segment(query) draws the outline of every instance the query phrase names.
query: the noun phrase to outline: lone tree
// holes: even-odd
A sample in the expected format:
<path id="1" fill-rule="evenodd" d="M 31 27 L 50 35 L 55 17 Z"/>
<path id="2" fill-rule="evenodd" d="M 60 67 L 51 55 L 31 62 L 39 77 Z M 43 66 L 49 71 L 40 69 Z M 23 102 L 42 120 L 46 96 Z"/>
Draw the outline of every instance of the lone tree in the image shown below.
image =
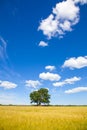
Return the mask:
<path id="1" fill-rule="evenodd" d="M 45 105 L 49 105 L 50 101 L 49 98 L 50 100 L 50 95 L 48 93 L 48 89 L 44 88 L 40 88 L 38 91 L 34 91 L 30 93 L 30 97 L 31 103 L 36 103 L 38 105 L 44 104 Z"/>

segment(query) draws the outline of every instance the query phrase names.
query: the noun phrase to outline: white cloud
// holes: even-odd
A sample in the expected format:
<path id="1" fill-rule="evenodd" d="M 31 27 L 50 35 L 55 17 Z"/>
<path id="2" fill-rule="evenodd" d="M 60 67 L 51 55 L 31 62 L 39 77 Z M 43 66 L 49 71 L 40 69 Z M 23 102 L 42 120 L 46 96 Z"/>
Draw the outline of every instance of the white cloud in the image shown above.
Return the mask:
<path id="1" fill-rule="evenodd" d="M 63 68 L 68 67 L 71 69 L 77 68 L 78 69 L 85 67 L 87 67 L 87 56 L 81 57 L 83 56 L 81 56 L 76 58 L 74 57 L 73 57 L 65 61 L 63 67 L 62 65 Z"/>
<path id="2" fill-rule="evenodd" d="M 20 77 L 20 73 L 19 75 L 16 71 L 15 73 L 12 68 L 14 67 L 12 67 L 13 65 L 11 63 L 7 53 L 7 43 L 5 39 L 1 36 L 0 37 L 0 65 L 2 69 L 0 71 L 0 75 L 1 79 L 4 77 L 13 77 L 11 76 L 15 77 L 13 76 Z"/>
<path id="3" fill-rule="evenodd" d="M 34 88 L 36 88 L 36 87 L 41 85 L 41 83 L 37 80 L 27 80 L 25 81 L 26 85 L 26 86 Z"/>
<path id="4" fill-rule="evenodd" d="M 58 87 L 60 87 L 66 84 L 63 80 L 62 82 L 59 82 L 53 83 L 53 86 Z"/>
<path id="5" fill-rule="evenodd" d="M 44 80 L 56 81 L 60 80 L 61 76 L 60 78 L 60 75 L 48 72 L 47 73 L 43 72 L 44 73 L 39 74 L 39 78 L 43 79 Z"/>
<path id="6" fill-rule="evenodd" d="M 56 69 L 56 67 L 54 66 L 49 65 L 44 68 L 47 70 L 48 70 L 52 71 Z"/>
<path id="7" fill-rule="evenodd" d="M 65 0 L 67 1 L 63 1 L 56 4 L 55 8 L 53 8 L 52 13 L 45 19 L 40 22 L 40 27 L 39 25 L 38 30 L 42 30 L 44 35 L 48 36 L 48 38 L 54 37 L 55 36 L 59 36 L 59 37 L 63 36 L 66 32 L 74 30 L 71 28 L 79 22 L 80 14 L 79 16 L 80 11 L 79 4 L 86 4 L 87 2 L 87 0 Z"/>
<path id="8" fill-rule="evenodd" d="M 0 87 L 2 87 L 6 89 L 10 89 L 18 87 L 17 86 L 17 84 L 7 81 L 0 81 Z"/>
<path id="9" fill-rule="evenodd" d="M 77 81 L 81 80 L 81 78 L 79 77 L 72 77 L 74 78 L 69 78 L 61 82 L 59 82 L 53 83 L 53 86 L 57 87 L 61 87 L 67 84 L 73 84 Z"/>
<path id="10" fill-rule="evenodd" d="M 69 78 L 64 81 L 69 84 L 75 84 L 73 83 L 82 79 L 79 77 L 72 77 L 74 78 Z"/>
<path id="11" fill-rule="evenodd" d="M 48 46 L 48 43 L 44 42 L 45 41 L 40 41 L 39 46 L 45 47 Z"/>
<path id="12" fill-rule="evenodd" d="M 53 15 L 52 14 L 46 19 L 41 21 L 40 25 L 38 29 L 38 30 L 42 30 L 44 35 L 46 35 L 50 38 L 55 35 L 57 28 L 58 24 L 57 20 L 55 20 Z"/>
<path id="13" fill-rule="evenodd" d="M 71 89 L 65 91 L 65 93 L 69 94 L 81 92 L 87 92 L 87 87 L 79 87 Z"/>
<path id="14" fill-rule="evenodd" d="M 8 58 L 6 50 L 7 44 L 5 40 L 4 41 L 3 37 L 0 36 L 0 59 L 4 61 L 4 60 Z"/>
<path id="15" fill-rule="evenodd" d="M 87 4 L 87 0 L 72 0 L 76 3 Z"/>
<path id="16" fill-rule="evenodd" d="M 72 0 L 65 0 L 67 1 L 63 1 L 55 5 L 57 6 L 54 8 L 53 7 L 53 12 L 56 16 L 58 20 L 69 20 L 73 22 L 74 20 L 75 22 L 75 20 L 78 16 L 79 11 L 79 7 L 76 6 Z M 68 10 L 67 11 L 67 9 L 68 9 Z"/>

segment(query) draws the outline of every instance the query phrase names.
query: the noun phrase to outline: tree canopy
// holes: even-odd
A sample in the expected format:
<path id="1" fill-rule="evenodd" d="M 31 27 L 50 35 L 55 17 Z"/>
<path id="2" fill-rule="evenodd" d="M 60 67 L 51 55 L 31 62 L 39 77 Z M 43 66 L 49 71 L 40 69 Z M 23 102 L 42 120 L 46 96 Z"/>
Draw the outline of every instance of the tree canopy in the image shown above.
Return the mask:
<path id="1" fill-rule="evenodd" d="M 50 101 L 50 96 L 48 92 L 49 92 L 48 89 L 44 88 L 40 88 L 38 91 L 34 91 L 30 93 L 30 97 L 31 103 L 36 103 L 38 105 L 44 104 L 45 105 L 49 105 Z"/>

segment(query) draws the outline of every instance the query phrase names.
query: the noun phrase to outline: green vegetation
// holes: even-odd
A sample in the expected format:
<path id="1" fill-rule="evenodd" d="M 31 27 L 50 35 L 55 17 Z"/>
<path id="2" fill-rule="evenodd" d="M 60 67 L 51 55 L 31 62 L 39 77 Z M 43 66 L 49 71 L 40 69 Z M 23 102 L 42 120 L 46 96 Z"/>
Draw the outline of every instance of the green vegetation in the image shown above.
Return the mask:
<path id="1" fill-rule="evenodd" d="M 71 107 L 53 107 L 49 106 L 51 107 L 34 106 L 28 107 L 30 106 L 0 106 L 0 130 L 87 130 L 87 107 L 73 107 L 75 106 Z"/>
<path id="2" fill-rule="evenodd" d="M 41 105 L 41 103 L 45 105 L 47 105 L 45 104 L 49 105 L 50 101 L 49 102 L 50 96 L 48 93 L 48 89 L 44 88 L 41 88 L 37 91 L 32 91 L 34 92 L 30 93 L 30 97 L 31 103 L 36 103 L 37 105 Z"/>

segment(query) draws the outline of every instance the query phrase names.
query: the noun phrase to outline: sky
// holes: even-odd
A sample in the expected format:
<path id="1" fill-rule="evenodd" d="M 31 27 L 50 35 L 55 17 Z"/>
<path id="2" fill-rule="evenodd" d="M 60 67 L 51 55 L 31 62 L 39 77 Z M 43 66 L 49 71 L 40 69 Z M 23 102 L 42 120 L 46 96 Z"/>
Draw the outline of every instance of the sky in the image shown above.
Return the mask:
<path id="1" fill-rule="evenodd" d="M 0 104 L 18 104 L 29 105 L 30 103 L 29 94 L 33 91 L 35 91 L 41 88 L 47 88 L 49 91 L 50 96 L 51 94 L 50 104 L 58 105 L 87 105 L 87 46 L 87 0 L 41 0 L 43 1 L 37 0 L 31 0 L 33 1 L 25 0 L 0 0 Z"/>

